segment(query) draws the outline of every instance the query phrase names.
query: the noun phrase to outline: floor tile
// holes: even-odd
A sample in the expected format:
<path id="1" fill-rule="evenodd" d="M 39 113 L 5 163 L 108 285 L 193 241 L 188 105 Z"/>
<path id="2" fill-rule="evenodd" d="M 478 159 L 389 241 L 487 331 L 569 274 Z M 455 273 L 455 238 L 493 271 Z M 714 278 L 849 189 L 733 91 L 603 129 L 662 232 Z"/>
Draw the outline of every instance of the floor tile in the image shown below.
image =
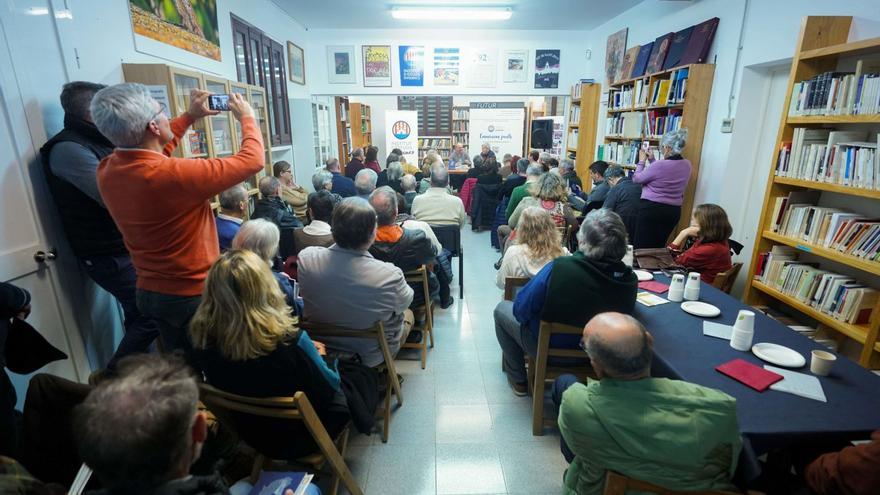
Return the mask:
<path id="1" fill-rule="evenodd" d="M 530 397 L 526 397 L 516 396 L 508 383 L 506 375 L 501 369 L 500 363 L 489 363 L 485 364 L 481 363 L 481 372 L 483 377 L 485 394 L 487 399 L 487 404 L 526 403 L 530 403 Z"/>
<path id="2" fill-rule="evenodd" d="M 436 387 L 433 374 L 423 372 L 419 368 L 419 372 L 408 373 L 404 373 L 405 379 L 402 388 L 402 392 L 406 409 L 410 406 L 420 407 L 422 406 L 433 407 L 435 403 Z M 405 410 L 402 407 L 400 411 Z"/>
<path id="3" fill-rule="evenodd" d="M 437 494 L 478 494 L 503 493 L 507 492 L 499 456 L 494 444 L 437 444 Z"/>
<path id="4" fill-rule="evenodd" d="M 563 479 L 564 473 L 568 466 L 559 450 L 559 443 L 558 438 L 550 437 L 540 437 L 538 444 L 532 442 L 517 444 L 506 444 L 499 448 L 499 452 L 506 485 L 510 494 L 524 495 L 543 494 L 557 494 L 563 492 Z"/>
<path id="5" fill-rule="evenodd" d="M 559 438 L 552 434 L 552 429 L 546 427 L 544 436 L 532 436 L 532 408 L 531 397 L 517 397 L 520 401 L 498 404 L 490 404 L 489 408 L 493 423 L 493 440 L 500 445 L 511 443 L 538 442 L 546 438 Z"/>
<path id="6" fill-rule="evenodd" d="M 375 456 L 370 451 L 370 447 L 364 446 L 349 446 L 345 456 L 345 460 L 348 467 L 362 491 L 367 485 L 371 464 Z M 344 495 L 348 495 L 348 492 L 341 483 L 339 492 Z"/>
<path id="7" fill-rule="evenodd" d="M 454 372 L 455 368 L 449 368 L 450 373 L 441 373 L 439 369 L 435 374 L 436 394 L 436 400 L 437 404 L 454 405 L 487 404 L 481 372 L 477 361 L 472 363 L 460 363 L 459 368 L 465 372 Z"/>
<path id="8" fill-rule="evenodd" d="M 436 475 L 435 448 L 433 443 L 419 445 L 393 446 L 389 444 L 384 448 L 373 448 L 370 453 L 374 456 L 370 476 L 366 488 L 366 495 L 403 495 L 432 494 L 436 493 Z"/>
<path id="9" fill-rule="evenodd" d="M 488 406 L 484 405 L 438 405 L 436 415 L 436 440 L 438 444 L 445 443 L 485 443 L 493 441 L 491 412 Z"/>
<path id="10" fill-rule="evenodd" d="M 427 405 L 414 401 L 406 404 L 395 413 L 392 419 L 389 437 L 387 444 L 396 446 L 407 445 L 431 445 L 435 444 L 436 418 L 436 408 L 432 402 Z M 382 442 L 378 440 L 377 445 Z"/>

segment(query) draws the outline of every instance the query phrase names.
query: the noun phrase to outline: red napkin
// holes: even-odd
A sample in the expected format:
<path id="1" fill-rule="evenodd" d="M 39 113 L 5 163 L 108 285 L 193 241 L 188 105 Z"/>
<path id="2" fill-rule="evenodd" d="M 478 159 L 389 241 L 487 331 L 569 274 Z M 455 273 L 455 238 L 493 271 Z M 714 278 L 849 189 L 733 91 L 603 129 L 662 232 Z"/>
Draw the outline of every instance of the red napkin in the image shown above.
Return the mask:
<path id="1" fill-rule="evenodd" d="M 665 292 L 669 289 L 669 285 L 656 281 L 641 281 L 638 285 L 639 288 L 659 294 L 661 294 Z"/>
<path id="2" fill-rule="evenodd" d="M 741 359 L 735 359 L 714 368 L 718 371 L 760 392 L 764 391 L 771 385 L 783 379 L 783 376 Z"/>

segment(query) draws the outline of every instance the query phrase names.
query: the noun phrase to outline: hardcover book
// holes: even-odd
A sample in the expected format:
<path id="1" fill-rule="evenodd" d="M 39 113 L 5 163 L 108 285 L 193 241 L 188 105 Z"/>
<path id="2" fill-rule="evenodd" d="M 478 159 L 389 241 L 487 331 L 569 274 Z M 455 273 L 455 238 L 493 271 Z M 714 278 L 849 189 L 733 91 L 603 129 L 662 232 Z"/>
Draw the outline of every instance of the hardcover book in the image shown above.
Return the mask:
<path id="1" fill-rule="evenodd" d="M 639 45 L 626 50 L 621 68 L 620 75 L 617 80 L 625 80 L 633 77 L 632 72 L 641 48 Z"/>
<path id="2" fill-rule="evenodd" d="M 719 22 L 719 18 L 715 17 L 695 26 L 692 32 L 683 55 L 681 56 L 680 65 L 682 65 L 705 62 L 715 34 Z"/>
<path id="3" fill-rule="evenodd" d="M 643 76 L 646 70 L 650 54 L 653 48 L 654 42 L 650 42 L 647 44 L 641 46 L 634 66 L 630 76 L 631 78 Z"/>
<path id="4" fill-rule="evenodd" d="M 655 40 L 653 48 L 650 55 L 646 70 L 646 74 L 652 74 L 661 71 L 675 33 L 669 33 L 659 37 Z"/>
<path id="5" fill-rule="evenodd" d="M 676 33 L 673 37 L 672 42 L 663 65 L 663 70 L 665 70 L 680 66 L 682 57 L 690 39 L 692 31 L 694 30 L 695 26 L 691 26 Z"/>

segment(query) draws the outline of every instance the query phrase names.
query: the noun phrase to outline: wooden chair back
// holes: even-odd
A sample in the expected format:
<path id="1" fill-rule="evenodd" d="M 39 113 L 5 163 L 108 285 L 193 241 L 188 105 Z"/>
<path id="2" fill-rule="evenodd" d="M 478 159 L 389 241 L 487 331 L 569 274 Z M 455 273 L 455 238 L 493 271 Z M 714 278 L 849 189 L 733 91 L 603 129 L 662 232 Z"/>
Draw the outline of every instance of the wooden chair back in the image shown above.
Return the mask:
<path id="1" fill-rule="evenodd" d="M 653 484 L 627 477 L 612 471 L 608 471 L 606 477 L 603 495 L 625 495 L 630 491 L 660 495 L 736 495 L 738 492 L 718 491 L 675 491 L 666 489 Z"/>
<path id="2" fill-rule="evenodd" d="M 375 322 L 369 329 L 361 330 L 347 328 L 337 325 L 300 319 L 300 327 L 305 329 L 313 339 L 321 341 L 324 337 L 336 337 L 365 339 L 372 338 L 376 340 L 385 361 L 377 368 L 380 372 L 384 372 L 386 376 L 386 390 L 383 413 L 383 423 L 382 438 L 383 442 L 387 442 L 390 425 L 391 403 L 390 399 L 392 394 L 396 395 L 398 407 L 402 405 L 403 401 L 400 381 L 397 374 L 393 356 L 390 351 L 385 336 L 384 327 L 381 321 Z"/>
<path id="3" fill-rule="evenodd" d="M 424 323 L 421 329 L 424 332 L 420 343 L 403 343 L 401 348 L 411 348 L 420 349 L 421 353 L 421 368 L 426 369 L 426 362 L 428 343 L 430 339 L 430 346 L 432 349 L 434 345 L 433 326 L 433 312 L 434 306 L 433 301 L 430 296 L 429 279 L 429 272 L 427 266 L 421 265 L 418 269 L 404 272 L 404 278 L 409 285 L 420 284 L 425 303 L 421 306 L 410 308 L 417 313 L 424 312 Z"/>
<path id="4" fill-rule="evenodd" d="M 583 327 L 545 321 L 541 320 L 536 357 L 533 365 L 528 368 L 528 377 L 533 395 L 533 435 L 542 437 L 544 425 L 556 425 L 556 418 L 544 418 L 544 393 L 547 381 L 551 381 L 564 374 L 573 374 L 579 377 L 589 376 L 596 378 L 588 357 L 581 349 L 559 348 L 551 347 L 550 342 L 552 337 L 556 335 L 582 335 Z M 576 361 L 569 366 L 558 366 L 550 363 L 552 358 L 565 358 Z"/>
<path id="5" fill-rule="evenodd" d="M 520 288 L 521 288 L 531 279 L 527 277 L 505 277 L 505 283 L 503 296 L 503 300 L 508 301 L 513 301 Z"/>
<path id="6" fill-rule="evenodd" d="M 337 440 L 331 438 L 304 393 L 299 391 L 291 397 L 254 398 L 226 392 L 204 383 L 199 386 L 201 400 L 212 413 L 234 430 L 237 423 L 234 419 L 235 413 L 267 418 L 283 419 L 303 422 L 305 426 L 318 446 L 320 453 L 313 461 L 310 455 L 308 463 L 316 467 L 326 462 L 330 465 L 330 470 L 333 476 L 330 493 L 336 494 L 340 480 L 351 494 L 363 494 L 344 460 L 347 443 L 348 428 L 344 429 Z M 255 482 L 268 459 L 260 453 L 255 461 L 251 476 L 251 483 Z"/>
<path id="7" fill-rule="evenodd" d="M 463 252 L 461 242 L 461 227 L 458 225 L 445 225 L 429 224 L 432 230 L 443 248 L 449 251 L 451 257 L 457 257 L 459 271 L 458 282 L 460 290 L 460 298 L 463 298 Z"/>
<path id="8" fill-rule="evenodd" d="M 712 284 L 716 288 L 728 294 L 729 295 L 737 276 L 743 264 L 740 262 L 735 262 L 729 270 L 717 274 Z"/>

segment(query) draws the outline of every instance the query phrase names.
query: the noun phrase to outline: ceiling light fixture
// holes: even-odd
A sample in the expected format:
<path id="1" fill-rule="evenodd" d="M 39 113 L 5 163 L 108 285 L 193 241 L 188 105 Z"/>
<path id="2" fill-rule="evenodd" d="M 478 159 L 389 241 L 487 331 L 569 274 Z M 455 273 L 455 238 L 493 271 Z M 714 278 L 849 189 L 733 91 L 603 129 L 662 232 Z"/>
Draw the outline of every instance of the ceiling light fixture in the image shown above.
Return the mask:
<path id="1" fill-rule="evenodd" d="M 391 14 L 393 18 L 401 20 L 456 20 L 460 21 L 477 20 L 507 20 L 511 18 L 512 12 L 510 8 L 503 8 L 481 7 L 477 8 L 459 7 L 440 8 L 438 7 L 429 8 L 417 7 L 392 7 Z"/>

